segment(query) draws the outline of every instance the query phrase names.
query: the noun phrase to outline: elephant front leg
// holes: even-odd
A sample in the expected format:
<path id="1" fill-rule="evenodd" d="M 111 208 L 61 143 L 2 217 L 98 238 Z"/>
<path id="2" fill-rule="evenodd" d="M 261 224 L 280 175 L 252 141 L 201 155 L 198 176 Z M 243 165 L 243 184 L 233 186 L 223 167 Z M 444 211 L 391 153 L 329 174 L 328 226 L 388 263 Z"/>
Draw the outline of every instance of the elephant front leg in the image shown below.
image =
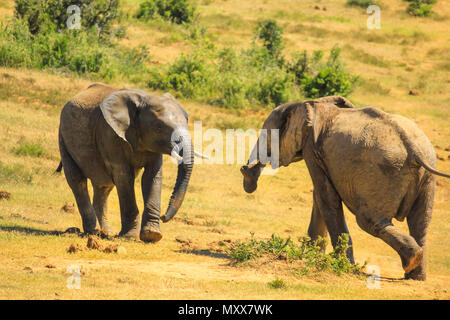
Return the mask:
<path id="1" fill-rule="evenodd" d="M 308 230 L 308 235 L 313 243 L 320 239 L 325 239 L 327 235 L 327 229 L 325 221 L 322 217 L 315 199 L 314 199 L 310 223 Z M 319 243 L 321 250 L 321 252 L 325 252 L 325 243 L 326 242 L 322 241 Z"/>
<path id="2" fill-rule="evenodd" d="M 162 156 L 160 154 L 146 166 L 142 178 L 142 191 L 144 202 L 144 210 L 142 216 L 140 239 L 145 242 L 158 242 L 162 237 L 162 233 L 160 227 L 160 216 L 161 210 L 160 205 L 162 178 Z"/>
<path id="3" fill-rule="evenodd" d="M 94 193 L 93 200 L 93 204 L 101 230 L 104 234 L 108 235 L 112 235 L 112 230 L 109 224 L 106 213 L 107 211 L 107 200 L 109 195 L 113 188 L 113 186 L 102 186 L 93 184 Z"/>
<path id="4" fill-rule="evenodd" d="M 133 168 L 126 168 L 128 169 L 121 168 L 122 172 L 114 175 L 114 181 L 116 186 L 119 199 L 121 216 L 121 222 L 122 226 L 120 231 L 119 236 L 128 238 L 132 238 L 137 239 L 139 230 L 138 225 L 138 219 L 139 211 L 136 202 L 134 187 L 134 181 L 135 177 Z"/>

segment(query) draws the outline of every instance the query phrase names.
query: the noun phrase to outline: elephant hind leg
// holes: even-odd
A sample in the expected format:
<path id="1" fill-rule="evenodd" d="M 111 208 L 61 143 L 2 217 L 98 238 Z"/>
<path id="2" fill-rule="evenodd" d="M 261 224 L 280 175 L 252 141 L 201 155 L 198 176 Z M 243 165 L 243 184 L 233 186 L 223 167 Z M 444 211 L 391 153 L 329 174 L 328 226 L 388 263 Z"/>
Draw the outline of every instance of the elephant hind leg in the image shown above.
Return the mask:
<path id="1" fill-rule="evenodd" d="M 93 198 L 93 206 L 102 232 L 108 235 L 112 235 L 112 230 L 109 224 L 106 213 L 107 213 L 107 200 L 109 195 L 113 188 L 113 185 L 109 186 L 102 186 L 93 184 L 94 193 Z"/>
<path id="2" fill-rule="evenodd" d="M 61 159 L 66 179 L 75 197 L 78 208 L 82 219 L 83 231 L 90 234 L 95 233 L 95 229 L 97 221 L 95 211 L 91 203 L 87 186 L 87 178 L 83 174 L 81 170 L 67 151 L 60 136 L 60 147 Z"/>
<path id="3" fill-rule="evenodd" d="M 362 215 L 357 215 L 357 224 L 365 231 L 372 235 L 381 239 L 393 248 L 400 255 L 403 268 L 407 274 L 421 264 L 423 257 L 423 250 L 417 243 L 414 238 L 401 232 L 393 226 L 390 220 L 382 220 L 376 223 L 366 218 Z"/>
<path id="4" fill-rule="evenodd" d="M 405 274 L 405 279 L 426 280 L 426 269 L 425 246 L 427 229 L 431 219 L 434 199 L 434 190 L 435 186 L 434 182 L 426 184 L 416 200 L 411 211 L 407 217 L 407 221 L 410 235 L 415 239 L 417 243 L 422 249 L 424 253 L 424 256 L 421 262 L 416 268 Z"/>

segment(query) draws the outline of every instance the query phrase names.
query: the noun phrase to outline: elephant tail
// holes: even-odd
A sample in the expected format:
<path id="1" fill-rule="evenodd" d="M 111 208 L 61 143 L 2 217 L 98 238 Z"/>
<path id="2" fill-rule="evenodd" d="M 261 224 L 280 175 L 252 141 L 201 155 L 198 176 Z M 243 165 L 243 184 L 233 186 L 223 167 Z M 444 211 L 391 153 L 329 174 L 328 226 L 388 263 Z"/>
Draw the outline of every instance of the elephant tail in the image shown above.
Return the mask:
<path id="1" fill-rule="evenodd" d="M 420 165 L 430 172 L 436 175 L 448 178 L 450 178 L 450 175 L 445 173 L 443 173 L 433 168 L 425 161 L 419 156 L 416 155 L 415 159 Z"/>
<path id="2" fill-rule="evenodd" d="M 63 165 L 61 160 L 56 170 L 55 169 L 55 173 L 60 173 L 62 171 Z"/>

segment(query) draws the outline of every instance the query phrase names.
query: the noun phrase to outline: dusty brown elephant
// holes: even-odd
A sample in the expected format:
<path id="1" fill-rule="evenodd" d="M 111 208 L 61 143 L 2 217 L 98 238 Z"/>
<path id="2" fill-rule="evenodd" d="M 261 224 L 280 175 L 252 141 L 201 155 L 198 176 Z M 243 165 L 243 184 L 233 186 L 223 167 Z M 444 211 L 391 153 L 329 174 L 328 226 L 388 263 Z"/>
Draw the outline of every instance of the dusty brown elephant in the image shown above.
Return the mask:
<path id="1" fill-rule="evenodd" d="M 309 236 L 314 240 L 319 236 L 325 237 L 328 231 L 334 248 L 337 244 L 339 236 L 348 231 L 343 212 L 342 202 L 346 205 L 355 216 L 359 226 L 368 233 L 383 240 L 400 255 L 406 278 L 425 280 L 425 244 L 427 229 L 431 219 L 435 186 L 435 175 L 450 177 L 436 170 L 436 157 L 432 144 L 415 123 L 401 116 L 387 113 L 372 107 L 357 109 L 344 97 L 334 96 L 307 101 L 284 104 L 274 109 L 264 123 L 263 128 L 268 130 L 266 141 L 269 155 L 271 146 L 269 131 L 279 128 L 279 165 L 286 166 L 295 161 L 305 160 L 314 186 L 312 215 L 308 231 Z M 261 171 L 267 163 L 263 163 L 257 156 L 255 161 L 250 161 L 241 169 L 245 191 L 250 193 L 255 191 Z M 393 218 L 403 221 L 406 217 L 410 235 L 405 234 L 396 229 L 391 222 Z M 351 246 L 347 252 L 348 259 L 353 262 L 353 250 Z"/>
<path id="2" fill-rule="evenodd" d="M 194 152 L 189 134 L 187 130 L 188 114 L 169 93 L 159 96 L 151 95 L 141 90 L 129 89 L 119 89 L 100 84 L 93 84 L 67 102 L 60 115 L 59 142 L 62 166 L 69 185 L 73 191 L 82 220 L 84 233 L 95 233 L 97 221 L 103 233 L 111 234 L 111 230 L 106 214 L 107 199 L 114 186 L 117 190 L 120 204 L 121 222 L 122 226 L 119 236 L 135 238 L 139 236 L 141 240 L 149 242 L 158 242 L 162 237 L 159 220 L 168 221 L 176 214 L 184 199 L 193 167 Z M 160 207 L 162 172 L 162 154 L 170 154 L 178 159 L 178 171 L 176 183 L 165 215 L 160 218 Z M 145 168 L 142 178 L 142 191 L 144 203 L 141 226 L 138 225 L 139 210 L 136 204 L 134 181 L 141 168 Z M 92 204 L 87 190 L 87 179 L 91 180 L 94 192 Z"/>

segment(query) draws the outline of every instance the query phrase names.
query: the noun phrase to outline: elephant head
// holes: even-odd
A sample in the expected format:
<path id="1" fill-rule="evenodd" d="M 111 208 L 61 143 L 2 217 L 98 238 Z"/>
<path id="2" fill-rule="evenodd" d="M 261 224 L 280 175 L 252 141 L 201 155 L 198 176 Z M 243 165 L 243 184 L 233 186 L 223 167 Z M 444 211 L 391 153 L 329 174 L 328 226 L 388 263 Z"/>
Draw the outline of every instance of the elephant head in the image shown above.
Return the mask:
<path id="1" fill-rule="evenodd" d="M 188 114 L 171 95 L 167 93 L 161 96 L 151 95 L 141 90 L 129 89 L 121 89 L 111 94 L 102 101 L 100 108 L 104 118 L 117 135 L 129 145 L 131 151 L 150 152 L 172 155 L 178 160 L 178 170 L 177 177 L 166 214 L 160 218 L 166 223 L 176 214 L 182 203 L 186 192 L 193 167 L 194 152 L 191 139 L 187 128 Z"/>
<path id="2" fill-rule="evenodd" d="M 252 152 L 252 155 L 246 165 L 242 166 L 240 170 L 244 177 L 243 182 L 244 189 L 247 193 L 251 193 L 255 191 L 257 187 L 257 182 L 260 175 L 267 163 L 260 158 L 259 146 L 263 146 L 267 148 L 267 154 L 270 158 L 272 152 L 271 148 L 272 146 L 271 139 L 273 130 L 278 130 L 279 138 L 278 149 L 279 163 L 272 163 L 272 167 L 276 169 L 279 165 L 286 166 L 293 162 L 299 161 L 303 159 L 303 150 L 307 138 L 311 135 L 315 144 L 326 122 L 323 113 L 323 109 L 317 106 L 321 104 L 332 104 L 341 108 L 355 108 L 346 98 L 338 96 L 330 96 L 308 101 L 288 103 L 275 108 L 264 123 L 262 132 Z"/>

